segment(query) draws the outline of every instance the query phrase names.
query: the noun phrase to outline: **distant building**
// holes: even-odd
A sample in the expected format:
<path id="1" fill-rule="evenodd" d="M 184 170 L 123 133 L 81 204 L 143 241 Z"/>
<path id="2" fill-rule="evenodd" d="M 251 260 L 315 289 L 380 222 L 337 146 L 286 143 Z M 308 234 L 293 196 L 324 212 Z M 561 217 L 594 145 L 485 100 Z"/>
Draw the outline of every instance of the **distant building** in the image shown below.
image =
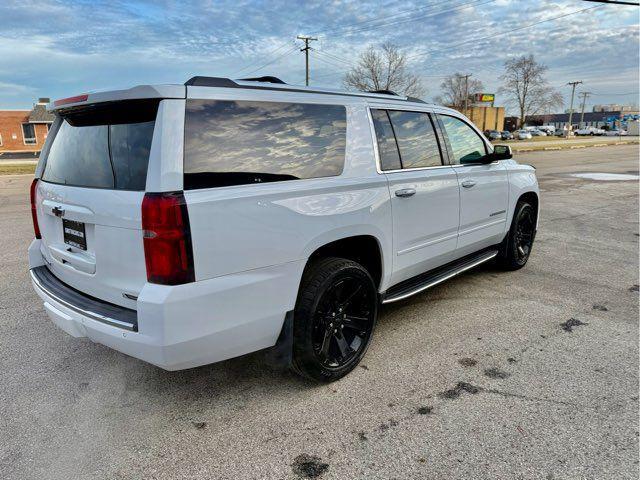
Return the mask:
<path id="1" fill-rule="evenodd" d="M 594 105 L 592 112 L 629 112 L 638 111 L 637 107 L 627 105 L 615 104 L 603 104 L 599 105 Z"/>
<path id="2" fill-rule="evenodd" d="M 519 126 L 519 117 L 515 116 L 509 116 L 504 118 L 504 129 L 511 132 L 516 130 Z"/>
<path id="3" fill-rule="evenodd" d="M 580 123 L 582 116 L 580 112 L 574 112 L 572 118 L 573 129 L 590 126 L 599 128 L 606 127 L 612 128 L 616 126 L 625 125 L 627 120 L 633 119 L 638 117 L 638 112 L 624 111 L 608 111 L 604 112 L 585 112 L 582 126 Z M 531 115 L 526 118 L 526 126 L 532 126 L 551 125 L 556 127 L 556 129 L 562 129 L 568 126 L 569 118 L 569 113 L 563 113 L 561 114 Z"/>
<path id="4" fill-rule="evenodd" d="M 456 109 L 467 116 L 481 131 L 494 130 L 500 131 L 504 130 L 504 107 L 482 106 L 472 105 L 468 107 L 468 111 L 465 112 L 464 108 L 450 107 Z"/>
<path id="5" fill-rule="evenodd" d="M 46 111 L 46 104 L 50 102 L 48 98 L 40 98 L 31 110 L 0 110 L 0 153 L 12 152 L 37 153 L 42 149 L 49 130 L 54 119 L 54 115 Z"/>

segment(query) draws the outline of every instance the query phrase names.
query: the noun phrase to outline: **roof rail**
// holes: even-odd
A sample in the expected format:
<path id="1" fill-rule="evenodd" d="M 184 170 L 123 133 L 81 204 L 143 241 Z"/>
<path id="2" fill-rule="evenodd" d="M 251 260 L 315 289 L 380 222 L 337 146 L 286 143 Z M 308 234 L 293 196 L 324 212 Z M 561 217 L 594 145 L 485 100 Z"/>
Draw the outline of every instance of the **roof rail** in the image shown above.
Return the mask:
<path id="1" fill-rule="evenodd" d="M 354 97 L 361 97 L 373 99 L 384 99 L 385 96 L 394 96 L 394 100 L 424 103 L 427 103 L 416 98 L 400 96 L 396 93 L 389 90 L 381 90 L 370 92 L 350 92 L 337 90 L 290 86 L 276 77 L 268 76 L 240 79 L 236 81 L 228 78 L 216 77 L 194 76 L 185 82 L 185 86 L 211 87 L 228 88 L 252 89 L 265 90 L 277 90 L 275 91 L 336 95 Z M 253 85 L 239 82 L 256 82 Z M 270 83 L 274 85 L 266 85 Z"/>
<path id="2" fill-rule="evenodd" d="M 381 89 L 379 90 L 370 90 L 366 93 L 384 94 L 389 95 L 399 96 L 397 93 L 391 90 L 385 89 Z"/>
<path id="3" fill-rule="evenodd" d="M 286 84 L 287 83 L 278 78 L 274 76 L 260 76 L 262 77 L 246 78 L 240 79 L 238 80 L 245 81 L 252 81 L 270 83 L 282 84 Z"/>

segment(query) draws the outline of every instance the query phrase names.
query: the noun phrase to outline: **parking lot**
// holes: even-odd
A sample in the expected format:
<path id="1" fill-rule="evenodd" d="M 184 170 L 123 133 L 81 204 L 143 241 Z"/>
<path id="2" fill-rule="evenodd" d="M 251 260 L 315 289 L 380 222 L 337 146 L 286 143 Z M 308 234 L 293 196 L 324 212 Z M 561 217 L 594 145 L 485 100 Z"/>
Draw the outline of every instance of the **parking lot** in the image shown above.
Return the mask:
<path id="1" fill-rule="evenodd" d="M 638 477 L 638 180 L 608 181 L 572 177 L 572 173 L 599 172 L 638 175 L 638 145 L 624 145 L 573 150 L 522 153 L 516 160 L 536 165 L 542 191 L 540 228 L 529 264 L 522 270 L 505 274 L 486 265 L 408 300 L 384 307 L 372 344 L 360 368 L 335 384 L 316 385 L 265 365 L 262 353 L 182 372 L 166 372 L 89 341 L 67 336 L 49 321 L 28 279 L 26 250 L 33 235 L 28 202 L 29 176 L 0 176 L 0 230 L 2 234 L 0 285 L 0 477 L 6 479 L 163 478 L 295 479 L 300 478 L 345 479 L 633 479 Z"/>

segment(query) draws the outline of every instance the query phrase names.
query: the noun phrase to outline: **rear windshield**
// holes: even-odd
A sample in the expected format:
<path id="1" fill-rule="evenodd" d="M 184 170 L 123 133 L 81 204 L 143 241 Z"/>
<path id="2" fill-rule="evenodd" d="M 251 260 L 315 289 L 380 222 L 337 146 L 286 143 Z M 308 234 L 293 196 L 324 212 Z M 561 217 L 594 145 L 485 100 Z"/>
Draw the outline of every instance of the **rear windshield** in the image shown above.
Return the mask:
<path id="1" fill-rule="evenodd" d="M 346 135 L 346 110 L 344 106 L 333 105 L 243 101 L 187 100 L 185 132 L 184 189 L 195 189 L 278 181 L 334 176 L 342 173 L 345 157 Z"/>
<path id="2" fill-rule="evenodd" d="M 62 121 L 48 153 L 42 179 L 48 182 L 73 186 L 140 191 L 145 189 L 148 162 L 158 103 L 154 101 L 121 102 L 62 112 Z"/>

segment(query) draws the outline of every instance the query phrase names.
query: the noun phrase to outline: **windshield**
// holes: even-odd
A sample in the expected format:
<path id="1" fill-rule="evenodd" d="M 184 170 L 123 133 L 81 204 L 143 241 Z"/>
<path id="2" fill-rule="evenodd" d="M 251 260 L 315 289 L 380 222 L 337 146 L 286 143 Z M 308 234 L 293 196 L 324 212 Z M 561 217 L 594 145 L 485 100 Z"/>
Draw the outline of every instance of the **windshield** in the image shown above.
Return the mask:
<path id="1" fill-rule="evenodd" d="M 86 108 L 62 114 L 62 120 L 46 158 L 42 180 L 53 183 L 74 186 L 123 190 L 145 190 L 147 168 L 157 109 L 157 101 L 151 105 L 145 102 L 134 105 L 130 102 Z"/>

